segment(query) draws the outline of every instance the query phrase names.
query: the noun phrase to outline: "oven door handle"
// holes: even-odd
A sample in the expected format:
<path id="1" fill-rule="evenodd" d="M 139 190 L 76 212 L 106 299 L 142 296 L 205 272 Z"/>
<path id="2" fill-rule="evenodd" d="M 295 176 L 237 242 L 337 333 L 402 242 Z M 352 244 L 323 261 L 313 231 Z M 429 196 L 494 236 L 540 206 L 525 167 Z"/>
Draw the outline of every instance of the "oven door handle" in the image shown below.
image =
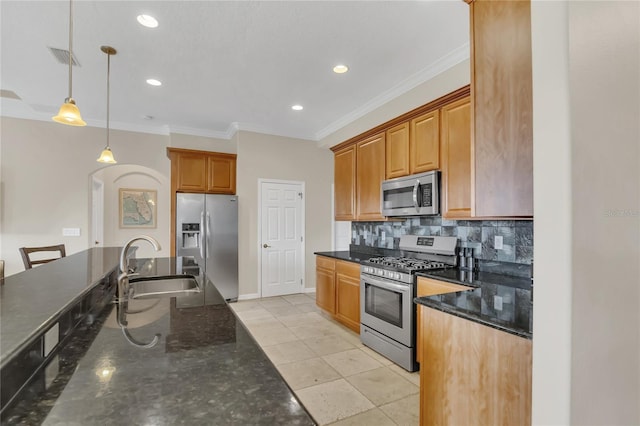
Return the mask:
<path id="1" fill-rule="evenodd" d="M 417 211 L 419 211 L 418 196 L 418 189 L 420 185 L 420 180 L 416 179 L 416 181 L 414 185 L 412 193 L 413 203 L 416 210 Z"/>
<path id="2" fill-rule="evenodd" d="M 407 285 L 401 285 L 390 282 L 386 280 L 382 280 L 380 279 L 367 277 L 363 279 L 364 282 L 387 290 L 399 292 L 404 293 L 408 293 L 411 287 Z"/>

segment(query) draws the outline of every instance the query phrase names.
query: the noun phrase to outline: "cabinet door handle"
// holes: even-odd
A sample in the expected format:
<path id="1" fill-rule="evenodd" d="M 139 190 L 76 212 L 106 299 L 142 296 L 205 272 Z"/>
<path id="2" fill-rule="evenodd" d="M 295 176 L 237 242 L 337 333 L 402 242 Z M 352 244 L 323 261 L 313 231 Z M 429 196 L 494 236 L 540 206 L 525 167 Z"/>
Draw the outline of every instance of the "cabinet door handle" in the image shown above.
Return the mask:
<path id="1" fill-rule="evenodd" d="M 264 245 L 263 243 L 263 248 L 270 248 L 271 246 L 265 243 Z"/>

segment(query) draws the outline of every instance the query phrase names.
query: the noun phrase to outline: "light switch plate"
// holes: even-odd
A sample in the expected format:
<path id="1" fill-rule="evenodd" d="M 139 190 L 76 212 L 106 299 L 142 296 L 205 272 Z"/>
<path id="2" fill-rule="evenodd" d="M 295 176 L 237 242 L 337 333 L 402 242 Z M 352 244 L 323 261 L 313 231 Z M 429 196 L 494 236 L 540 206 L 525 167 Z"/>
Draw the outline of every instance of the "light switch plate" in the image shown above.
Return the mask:
<path id="1" fill-rule="evenodd" d="M 386 235 L 385 231 L 382 231 L 381 234 L 381 242 L 383 242 L 384 243 L 386 239 Z"/>
<path id="2" fill-rule="evenodd" d="M 80 228 L 63 228 L 62 231 L 62 235 L 65 236 L 74 236 L 79 237 L 80 235 Z"/>
<path id="3" fill-rule="evenodd" d="M 494 243 L 494 248 L 497 249 L 503 249 L 503 236 L 495 236 Z"/>

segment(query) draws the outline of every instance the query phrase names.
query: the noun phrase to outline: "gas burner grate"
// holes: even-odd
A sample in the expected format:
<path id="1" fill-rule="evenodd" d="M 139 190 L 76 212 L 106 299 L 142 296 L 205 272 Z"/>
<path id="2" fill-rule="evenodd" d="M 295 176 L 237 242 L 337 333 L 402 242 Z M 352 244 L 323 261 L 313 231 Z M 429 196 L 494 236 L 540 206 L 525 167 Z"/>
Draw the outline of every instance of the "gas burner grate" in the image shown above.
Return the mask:
<path id="1" fill-rule="evenodd" d="M 368 262 L 378 265 L 383 266 L 410 271 L 414 271 L 428 269 L 439 269 L 447 267 L 443 262 L 425 260 L 403 257 L 377 257 L 368 259 Z"/>

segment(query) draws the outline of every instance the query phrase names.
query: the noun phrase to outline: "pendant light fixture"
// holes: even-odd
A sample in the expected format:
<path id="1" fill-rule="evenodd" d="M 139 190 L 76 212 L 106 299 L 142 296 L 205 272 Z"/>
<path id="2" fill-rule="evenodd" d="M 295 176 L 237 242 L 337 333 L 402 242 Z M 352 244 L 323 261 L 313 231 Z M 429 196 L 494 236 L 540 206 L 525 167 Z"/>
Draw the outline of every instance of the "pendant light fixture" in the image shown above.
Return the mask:
<path id="1" fill-rule="evenodd" d="M 72 0 L 70 0 L 69 11 L 69 88 L 69 95 L 65 100 L 57 115 L 51 118 L 58 123 L 74 126 L 86 126 L 86 122 L 82 120 L 79 110 L 75 103 L 75 101 L 72 97 L 72 64 L 73 52 L 72 54 L 73 17 Z"/>
<path id="2" fill-rule="evenodd" d="M 101 51 L 107 54 L 107 104 L 106 127 L 106 137 L 107 143 L 105 148 L 102 152 L 100 156 L 96 161 L 103 163 L 115 164 L 116 161 L 110 148 L 109 139 L 110 127 L 109 129 L 110 95 L 110 59 L 111 55 L 115 55 L 117 52 L 113 47 L 107 46 L 101 46 Z"/>

